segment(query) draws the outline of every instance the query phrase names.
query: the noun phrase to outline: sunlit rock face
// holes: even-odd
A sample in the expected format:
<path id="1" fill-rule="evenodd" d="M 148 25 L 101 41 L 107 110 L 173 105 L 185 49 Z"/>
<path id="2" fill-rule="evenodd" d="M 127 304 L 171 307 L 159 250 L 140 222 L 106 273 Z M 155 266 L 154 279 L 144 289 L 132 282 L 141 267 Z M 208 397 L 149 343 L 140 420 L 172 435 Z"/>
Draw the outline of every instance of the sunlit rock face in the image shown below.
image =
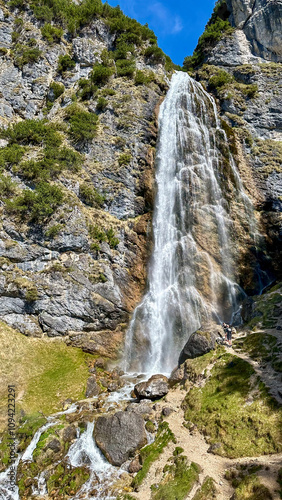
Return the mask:
<path id="1" fill-rule="evenodd" d="M 254 53 L 256 55 L 272 61 L 278 62 L 282 60 L 282 32 L 281 28 L 282 4 L 280 1 L 272 0 L 228 0 L 227 3 L 229 9 L 232 13 L 230 18 L 231 22 L 234 26 L 243 30 L 247 38 L 250 42 Z"/>

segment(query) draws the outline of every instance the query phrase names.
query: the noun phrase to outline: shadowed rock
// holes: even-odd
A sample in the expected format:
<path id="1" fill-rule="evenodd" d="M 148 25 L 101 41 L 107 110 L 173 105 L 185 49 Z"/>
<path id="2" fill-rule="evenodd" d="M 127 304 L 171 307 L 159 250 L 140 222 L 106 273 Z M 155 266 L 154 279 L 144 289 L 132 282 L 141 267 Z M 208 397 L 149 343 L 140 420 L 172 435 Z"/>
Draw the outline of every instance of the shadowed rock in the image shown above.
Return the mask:
<path id="1" fill-rule="evenodd" d="M 199 330 L 192 334 L 182 350 L 179 357 L 179 366 L 184 363 L 186 359 L 192 359 L 203 355 L 215 348 L 216 342 L 216 338 L 218 337 L 218 333 L 212 332 L 206 332 Z"/>
<path id="2" fill-rule="evenodd" d="M 149 380 L 145 382 L 141 382 L 135 385 L 134 390 L 135 395 L 139 399 L 148 399 L 153 400 L 158 399 L 164 396 L 168 393 L 169 389 L 168 380 L 165 376 L 157 374 L 152 376 Z"/>
<path id="3" fill-rule="evenodd" d="M 133 456 L 136 450 L 142 448 L 147 442 L 146 434 L 143 417 L 133 412 L 125 412 L 121 411 L 111 416 L 102 416 L 97 419 L 94 431 L 94 435 L 97 445 L 110 463 L 117 466 L 121 465 L 132 456 Z"/>

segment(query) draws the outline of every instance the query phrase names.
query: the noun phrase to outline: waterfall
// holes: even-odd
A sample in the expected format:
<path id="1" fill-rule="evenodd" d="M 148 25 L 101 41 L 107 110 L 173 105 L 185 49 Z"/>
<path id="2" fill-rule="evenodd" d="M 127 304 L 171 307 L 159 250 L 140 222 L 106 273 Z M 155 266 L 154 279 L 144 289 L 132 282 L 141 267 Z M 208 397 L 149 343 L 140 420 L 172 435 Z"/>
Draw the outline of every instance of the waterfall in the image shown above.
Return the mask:
<path id="1" fill-rule="evenodd" d="M 225 174 L 222 162 L 223 156 L 232 177 L 231 189 L 241 212 L 247 220 L 246 212 L 253 212 L 251 202 L 243 190 L 242 183 L 229 150 L 226 135 L 220 127 L 214 100 L 202 87 L 185 73 L 178 72 L 172 76 L 170 89 L 160 109 L 159 120 L 159 139 L 156 162 L 156 196 L 153 220 L 153 231 L 154 247 L 148 271 L 148 289 L 142 301 L 136 308 L 126 337 L 125 358 L 125 370 L 145 373 L 168 373 L 176 365 L 179 353 L 192 332 L 211 319 L 230 321 L 239 307 L 238 298 L 244 293 L 235 282 L 234 259 L 231 243 L 233 222 L 229 212 L 229 202 L 224 191 Z M 249 216 L 249 232 L 256 232 L 254 217 Z M 219 143 L 224 146 L 224 154 L 220 154 Z"/>
<path id="2" fill-rule="evenodd" d="M 90 478 L 82 487 L 79 492 L 75 495 L 74 500 L 78 500 L 81 498 L 96 499 L 98 494 L 99 500 L 111 500 L 115 498 L 110 492 L 112 483 L 122 474 L 123 470 L 113 466 L 105 459 L 95 442 L 93 436 L 94 422 L 88 422 L 86 431 L 81 434 L 81 435 L 70 448 L 67 457 L 71 465 L 74 467 L 89 465 L 90 471 Z M 94 490 L 96 491 L 92 496 L 91 491 Z"/>

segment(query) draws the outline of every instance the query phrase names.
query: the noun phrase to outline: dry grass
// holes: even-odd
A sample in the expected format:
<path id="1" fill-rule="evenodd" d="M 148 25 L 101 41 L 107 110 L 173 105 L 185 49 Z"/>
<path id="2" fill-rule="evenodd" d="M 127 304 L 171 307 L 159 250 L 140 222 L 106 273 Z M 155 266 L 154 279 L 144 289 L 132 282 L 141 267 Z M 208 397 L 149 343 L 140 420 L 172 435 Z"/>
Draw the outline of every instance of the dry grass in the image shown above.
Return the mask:
<path id="1" fill-rule="evenodd" d="M 1 359 L 0 374 L 1 383 L 0 388 L 0 431 L 5 430 L 7 415 L 7 384 L 16 384 L 16 404 L 17 414 L 22 410 L 29 414 L 41 411 L 45 414 L 49 414 L 61 408 L 64 400 L 70 397 L 74 400 L 84 398 L 86 383 L 88 376 L 88 361 L 90 357 L 78 349 L 67 347 L 63 340 L 43 338 L 39 339 L 26 337 L 1 322 L 0 323 Z"/>

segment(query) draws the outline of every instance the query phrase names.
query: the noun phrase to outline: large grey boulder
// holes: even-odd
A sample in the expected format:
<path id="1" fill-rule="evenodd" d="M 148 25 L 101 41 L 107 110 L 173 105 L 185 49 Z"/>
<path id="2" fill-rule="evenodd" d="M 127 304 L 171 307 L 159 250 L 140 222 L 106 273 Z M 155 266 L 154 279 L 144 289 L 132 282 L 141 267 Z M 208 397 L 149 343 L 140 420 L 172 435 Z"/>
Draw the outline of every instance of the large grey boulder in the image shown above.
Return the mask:
<path id="1" fill-rule="evenodd" d="M 153 400 L 158 399 L 164 396 L 168 393 L 169 389 L 168 381 L 167 377 L 160 374 L 156 374 L 158 375 L 154 375 L 147 381 L 136 384 L 134 388 L 134 392 L 138 399 L 148 399 Z"/>
<path id="2" fill-rule="evenodd" d="M 120 466 L 132 456 L 134 456 L 135 451 L 141 448 L 147 443 L 147 439 L 145 429 L 143 417 L 133 412 L 126 412 L 120 411 L 113 415 L 109 416 L 102 416 L 98 418 L 94 430 L 94 437 L 97 445 L 108 460 L 112 465 Z"/>
<path id="3" fill-rule="evenodd" d="M 179 365 L 185 362 L 186 359 L 192 359 L 203 355 L 215 348 L 216 344 L 216 338 L 218 337 L 218 333 L 212 332 L 207 332 L 199 330 L 192 334 L 182 350 L 180 354 L 179 361 Z"/>

